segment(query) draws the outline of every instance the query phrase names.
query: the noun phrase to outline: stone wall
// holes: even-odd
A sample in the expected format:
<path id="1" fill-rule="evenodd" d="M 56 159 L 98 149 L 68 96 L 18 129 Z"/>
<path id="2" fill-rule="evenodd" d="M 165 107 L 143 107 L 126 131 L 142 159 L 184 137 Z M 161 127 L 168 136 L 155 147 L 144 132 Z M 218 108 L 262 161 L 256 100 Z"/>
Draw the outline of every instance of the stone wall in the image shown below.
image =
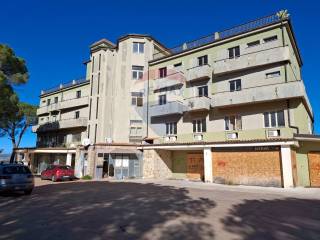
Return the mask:
<path id="1" fill-rule="evenodd" d="M 165 150 L 144 150 L 143 157 L 143 177 L 146 178 L 153 178 L 162 179 L 171 178 L 172 176 L 172 155 L 171 151 Z"/>

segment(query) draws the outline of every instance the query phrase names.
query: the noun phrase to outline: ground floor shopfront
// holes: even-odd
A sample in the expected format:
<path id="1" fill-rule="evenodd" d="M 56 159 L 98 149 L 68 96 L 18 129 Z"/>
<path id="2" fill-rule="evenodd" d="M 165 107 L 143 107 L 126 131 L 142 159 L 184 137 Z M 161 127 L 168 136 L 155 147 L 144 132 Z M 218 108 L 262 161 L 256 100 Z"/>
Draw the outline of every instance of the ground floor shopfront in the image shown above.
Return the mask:
<path id="1" fill-rule="evenodd" d="M 320 142 L 306 142 L 293 140 L 287 141 L 272 141 L 232 143 L 192 144 L 171 144 L 147 146 L 143 146 L 144 156 L 144 177 L 151 178 L 166 178 L 195 180 L 228 184 L 256 185 L 261 186 L 287 187 L 302 186 L 307 186 L 320 187 Z"/>
<path id="2" fill-rule="evenodd" d="M 234 184 L 285 187 L 303 186 L 310 187 L 320 187 L 320 137 L 298 135 L 294 139 L 284 140 L 269 140 L 241 142 L 207 143 L 203 142 L 189 143 L 176 143 L 139 145 L 125 144 L 96 144 L 85 147 L 81 146 L 74 148 L 50 148 L 16 149 L 17 160 L 29 165 L 33 173 L 39 174 L 50 164 L 64 164 L 72 166 L 75 170 L 76 176 L 80 178 L 88 174 L 95 179 L 108 178 L 122 179 L 135 178 L 178 179 L 186 179 L 194 181 L 214 182 L 225 184 Z"/>

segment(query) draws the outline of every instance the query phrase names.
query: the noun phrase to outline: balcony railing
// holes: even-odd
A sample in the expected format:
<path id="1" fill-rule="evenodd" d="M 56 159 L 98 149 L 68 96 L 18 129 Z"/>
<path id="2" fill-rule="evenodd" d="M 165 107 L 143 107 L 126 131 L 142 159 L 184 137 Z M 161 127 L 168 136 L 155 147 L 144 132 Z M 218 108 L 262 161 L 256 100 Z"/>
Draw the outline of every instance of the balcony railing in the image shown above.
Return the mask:
<path id="1" fill-rule="evenodd" d="M 281 21 L 281 19 L 277 13 L 271 15 L 254 20 L 244 24 L 239 25 L 235 27 L 229 29 L 214 33 L 205 37 L 192 41 L 184 43 L 176 47 L 159 52 L 153 55 L 153 59 L 155 60 L 167 57 L 176 54 L 184 52 L 193 49 L 224 39 L 255 30 Z"/>
<path id="2" fill-rule="evenodd" d="M 201 97 L 194 97 L 185 99 L 184 102 L 186 107 L 185 107 L 184 111 L 206 111 L 210 109 L 211 105 L 211 100 L 209 97 L 203 96 Z"/>
<path id="3" fill-rule="evenodd" d="M 73 118 L 69 119 L 63 119 L 54 121 L 44 122 L 46 123 L 41 123 L 32 127 L 32 131 L 35 132 L 39 132 L 55 130 L 62 129 L 72 128 L 79 127 L 86 127 L 87 125 L 88 119 L 86 118 Z"/>
<path id="4" fill-rule="evenodd" d="M 62 109 L 77 107 L 78 107 L 90 104 L 89 103 L 88 96 L 84 96 L 84 97 L 70 99 L 66 99 L 58 102 L 56 103 L 52 103 L 52 104 L 40 107 L 37 110 L 37 115 L 42 115 L 40 114 L 48 113 L 52 111 L 58 111 Z"/>
<path id="5" fill-rule="evenodd" d="M 153 80 L 153 90 L 157 90 L 178 85 L 182 85 L 184 82 L 184 76 L 182 72 L 175 72 L 163 78 L 160 78 Z"/>
<path id="6" fill-rule="evenodd" d="M 276 47 L 264 49 L 260 51 L 252 52 L 243 54 L 238 57 L 229 59 L 229 58 L 224 59 L 216 60 L 213 65 L 215 75 L 232 72 L 234 71 L 246 69 L 254 67 L 261 66 L 273 63 L 288 61 L 290 60 L 290 55 L 288 46 L 282 47 L 284 46 L 278 46 Z"/>
<path id="7" fill-rule="evenodd" d="M 150 116 L 153 117 L 157 117 L 171 115 L 179 115 L 183 113 L 185 108 L 184 103 L 179 101 L 174 101 L 161 105 L 154 105 L 150 106 Z"/>
<path id="8" fill-rule="evenodd" d="M 82 78 L 81 79 L 71 80 L 73 81 L 61 84 L 60 85 L 46 90 L 42 90 L 41 93 L 41 95 L 50 93 L 66 88 L 73 86 L 74 86 L 84 83 L 89 82 L 89 80 Z"/>
<path id="9" fill-rule="evenodd" d="M 295 81 L 291 82 L 275 84 L 259 86 L 251 87 L 252 88 L 243 89 L 239 91 L 229 92 L 230 91 L 217 93 L 212 96 L 212 100 L 211 105 L 214 107 L 220 107 L 234 105 L 239 105 L 248 103 L 259 102 L 263 102 L 278 99 L 285 99 L 299 97 L 304 97 L 309 106 L 311 111 L 312 111 L 311 107 L 308 100 L 305 90 L 304 85 L 302 81 Z"/>
<path id="10" fill-rule="evenodd" d="M 206 64 L 208 65 L 197 66 L 192 68 L 187 69 L 186 74 L 186 81 L 189 82 L 193 81 L 200 80 L 210 79 L 212 74 L 212 70 L 210 65 Z"/>

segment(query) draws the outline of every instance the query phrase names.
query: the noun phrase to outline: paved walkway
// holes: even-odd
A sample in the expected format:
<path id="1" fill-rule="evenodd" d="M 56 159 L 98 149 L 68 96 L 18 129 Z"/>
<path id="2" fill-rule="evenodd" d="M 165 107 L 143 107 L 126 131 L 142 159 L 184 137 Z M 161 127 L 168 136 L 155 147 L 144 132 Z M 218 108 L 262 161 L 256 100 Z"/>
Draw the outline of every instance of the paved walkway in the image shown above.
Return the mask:
<path id="1" fill-rule="evenodd" d="M 111 181 L 80 181 L 59 183 L 37 180 L 37 186 L 31 196 L 9 195 L 0 196 L 0 239 L 96 239 L 195 239 L 316 239 L 320 239 L 320 189 L 284 189 L 236 186 L 229 186 L 186 181 L 166 180 L 159 181 L 145 180 Z"/>

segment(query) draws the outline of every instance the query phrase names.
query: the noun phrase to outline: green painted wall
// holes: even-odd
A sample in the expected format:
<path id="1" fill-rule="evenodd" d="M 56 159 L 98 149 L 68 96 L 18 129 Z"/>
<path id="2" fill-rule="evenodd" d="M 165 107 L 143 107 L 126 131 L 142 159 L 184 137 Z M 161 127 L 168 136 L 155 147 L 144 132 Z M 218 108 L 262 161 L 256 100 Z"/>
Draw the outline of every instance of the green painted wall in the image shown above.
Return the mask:
<path id="1" fill-rule="evenodd" d="M 290 108 L 293 109 L 294 125 L 298 127 L 299 127 L 299 133 L 304 134 L 302 133 L 309 134 L 310 134 L 309 128 L 309 124 L 310 118 L 305 106 L 302 101 L 301 99 L 294 99 L 290 100 Z"/>
<path id="2" fill-rule="evenodd" d="M 296 150 L 297 168 L 298 180 L 298 185 L 301 186 L 310 186 L 309 171 L 308 156 L 308 152 L 315 151 L 320 151 L 320 142 L 315 142 L 299 141 L 299 143 L 300 147 Z"/>
<path id="3" fill-rule="evenodd" d="M 209 132 L 203 133 L 204 141 L 227 141 L 226 134 L 229 132 L 238 132 L 238 139 L 236 140 L 251 140 L 262 139 L 266 139 L 266 129 L 263 128 L 261 129 L 248 130 L 232 131 Z M 193 133 L 187 133 L 185 134 L 178 134 L 177 137 L 177 142 L 194 142 L 193 135 Z M 283 138 L 292 138 L 295 131 L 296 130 L 289 128 L 286 127 L 282 128 L 278 128 L 276 129 L 280 129 L 282 139 Z M 161 142 L 165 141 L 161 137 Z M 231 141 L 233 140 L 228 140 Z"/>
<path id="4" fill-rule="evenodd" d="M 221 58 L 217 54 L 222 50 L 226 50 L 231 47 L 244 44 L 258 40 L 275 35 L 277 35 L 279 40 L 281 37 L 281 29 L 278 27 L 273 29 L 263 32 L 238 39 L 239 40 L 233 40 L 224 43 L 220 43 L 209 48 L 198 51 L 185 55 L 168 60 L 160 61 L 157 63 L 151 63 L 149 68 L 152 73 L 154 70 L 155 74 L 159 68 L 173 66 L 174 64 L 182 62 L 182 72 L 186 72 L 187 68 L 193 67 L 192 63 L 199 57 L 204 55 L 208 55 L 208 62 L 212 67 L 215 59 L 216 60 Z M 190 94 L 184 86 L 184 90 L 183 94 L 186 99 Z M 152 86 L 152 82 L 151 80 L 149 95 L 154 95 Z M 215 91 L 215 87 L 212 83 L 211 90 L 213 94 Z M 156 74 L 154 77 L 150 76 L 151 79 L 157 79 Z"/>
<path id="5" fill-rule="evenodd" d="M 172 174 L 174 179 L 184 179 L 186 178 L 187 164 L 187 152 L 185 151 L 173 151 L 172 157 L 173 163 L 173 172 Z"/>

